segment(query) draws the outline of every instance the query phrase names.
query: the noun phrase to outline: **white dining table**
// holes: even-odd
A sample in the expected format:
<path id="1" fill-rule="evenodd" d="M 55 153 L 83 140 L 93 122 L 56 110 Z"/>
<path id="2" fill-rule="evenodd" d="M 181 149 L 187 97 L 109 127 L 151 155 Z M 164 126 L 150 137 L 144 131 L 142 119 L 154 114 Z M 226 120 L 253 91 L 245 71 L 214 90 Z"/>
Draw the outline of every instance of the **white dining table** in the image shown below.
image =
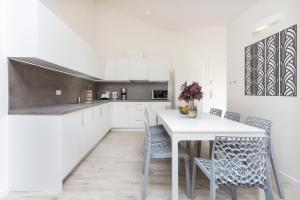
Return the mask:
<path id="1" fill-rule="evenodd" d="M 211 141 L 215 139 L 215 136 L 227 136 L 250 137 L 265 137 L 265 131 L 260 129 L 249 126 L 242 123 L 237 122 L 205 113 L 198 114 L 197 118 L 190 118 L 186 115 L 180 114 L 178 110 L 162 110 L 157 113 L 158 119 L 167 131 L 171 138 L 172 142 L 172 200 L 178 200 L 178 143 L 181 141 Z"/>

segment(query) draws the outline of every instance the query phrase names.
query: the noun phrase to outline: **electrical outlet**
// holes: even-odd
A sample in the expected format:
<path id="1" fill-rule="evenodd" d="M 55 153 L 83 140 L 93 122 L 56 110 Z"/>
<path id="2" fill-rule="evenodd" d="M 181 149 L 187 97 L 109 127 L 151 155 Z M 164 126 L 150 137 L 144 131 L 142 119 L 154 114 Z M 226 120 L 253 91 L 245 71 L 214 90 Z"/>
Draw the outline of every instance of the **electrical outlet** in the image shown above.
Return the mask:
<path id="1" fill-rule="evenodd" d="M 56 96 L 58 96 L 62 95 L 62 91 L 60 90 L 56 90 Z"/>

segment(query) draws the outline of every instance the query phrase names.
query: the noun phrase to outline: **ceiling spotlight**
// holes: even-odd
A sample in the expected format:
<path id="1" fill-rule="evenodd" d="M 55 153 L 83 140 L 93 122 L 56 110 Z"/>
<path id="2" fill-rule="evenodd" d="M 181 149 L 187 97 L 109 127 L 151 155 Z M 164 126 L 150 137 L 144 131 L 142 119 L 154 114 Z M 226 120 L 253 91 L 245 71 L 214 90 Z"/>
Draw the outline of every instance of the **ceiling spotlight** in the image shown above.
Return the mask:
<path id="1" fill-rule="evenodd" d="M 150 14 L 150 11 L 148 10 L 147 9 L 146 14 Z"/>

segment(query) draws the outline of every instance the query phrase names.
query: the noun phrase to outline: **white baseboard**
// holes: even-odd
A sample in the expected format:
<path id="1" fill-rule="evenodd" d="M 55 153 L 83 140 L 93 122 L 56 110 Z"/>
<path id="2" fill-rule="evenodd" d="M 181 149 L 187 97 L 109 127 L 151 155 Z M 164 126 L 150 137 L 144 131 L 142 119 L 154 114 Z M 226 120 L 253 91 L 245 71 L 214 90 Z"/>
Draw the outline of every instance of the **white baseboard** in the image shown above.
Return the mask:
<path id="1" fill-rule="evenodd" d="M 295 186 L 300 189 L 300 181 L 296 179 L 281 171 L 279 171 L 281 175 L 281 176 L 284 180 L 283 181 L 293 184 Z"/>
<path id="2" fill-rule="evenodd" d="M 7 186 L 8 187 L 1 188 L 0 191 L 0 198 L 1 198 L 5 197 L 8 193 L 9 191 L 9 187 Z"/>
<path id="3" fill-rule="evenodd" d="M 141 132 L 145 130 L 141 128 L 112 128 L 111 131 L 118 132 L 130 132 L 128 131 L 133 132 Z"/>

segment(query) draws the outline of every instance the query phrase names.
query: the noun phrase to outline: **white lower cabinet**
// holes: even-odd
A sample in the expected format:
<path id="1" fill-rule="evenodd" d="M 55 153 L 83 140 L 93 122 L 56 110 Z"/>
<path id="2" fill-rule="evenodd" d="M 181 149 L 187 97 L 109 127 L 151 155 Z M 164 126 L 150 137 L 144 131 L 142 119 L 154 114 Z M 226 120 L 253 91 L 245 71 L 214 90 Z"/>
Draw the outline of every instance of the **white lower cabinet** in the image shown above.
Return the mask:
<path id="1" fill-rule="evenodd" d="M 143 128 L 144 113 L 144 109 L 148 107 L 150 118 L 150 124 L 156 124 L 156 112 L 160 109 L 164 109 L 165 105 L 170 105 L 170 102 L 111 102 L 63 115 L 10 115 L 9 118 L 10 164 L 10 178 L 12 191 L 58 191 L 62 190 L 63 180 L 86 155 L 105 135 L 111 128 Z"/>
<path id="2" fill-rule="evenodd" d="M 113 102 L 113 128 L 128 128 L 129 126 L 129 110 L 128 103 L 126 102 Z"/>
<path id="3" fill-rule="evenodd" d="M 80 111 L 64 115 L 63 114 L 62 121 L 62 152 L 63 156 L 62 163 L 62 168 L 63 177 L 66 177 L 71 171 L 81 160 L 105 135 L 111 128 L 111 103 L 101 105 L 97 106 Z M 107 113 L 108 115 L 104 114 Z"/>
<path id="4" fill-rule="evenodd" d="M 84 153 L 84 145 L 82 142 L 83 135 L 82 126 L 82 114 L 77 112 L 75 113 L 69 114 L 64 116 L 63 119 L 62 126 L 63 124 L 62 145 L 62 158 L 62 165 L 63 167 L 62 172 L 63 176 L 66 176 L 73 168 L 77 164 L 78 160 L 80 160 Z"/>
<path id="5" fill-rule="evenodd" d="M 170 102 L 114 102 L 113 105 L 113 128 L 143 128 L 144 126 L 144 111 L 146 107 L 148 109 L 150 124 L 153 125 L 157 124 L 157 119 L 156 114 L 158 110 L 165 109 L 165 107 L 170 105 Z"/>

